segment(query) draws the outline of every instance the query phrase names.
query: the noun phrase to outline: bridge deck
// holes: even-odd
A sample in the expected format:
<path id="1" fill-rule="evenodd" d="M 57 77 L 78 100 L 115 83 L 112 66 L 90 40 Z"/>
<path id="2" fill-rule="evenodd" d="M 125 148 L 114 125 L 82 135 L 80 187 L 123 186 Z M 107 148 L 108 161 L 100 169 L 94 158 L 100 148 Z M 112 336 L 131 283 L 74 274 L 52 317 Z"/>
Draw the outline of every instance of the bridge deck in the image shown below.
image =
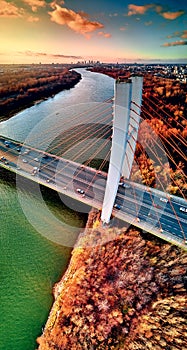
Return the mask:
<path id="1" fill-rule="evenodd" d="M 6 158 L 6 160 L 0 159 L 0 166 L 5 168 L 36 183 L 37 188 L 41 184 L 62 194 L 67 198 L 72 198 L 81 203 L 79 207 L 79 211 L 90 211 L 84 205 L 101 209 L 103 201 L 106 182 L 107 174 L 86 166 L 81 165 L 75 162 L 64 159 L 19 143 L 1 136 L 0 139 L 0 157 Z M 187 250 L 187 204 L 185 200 L 176 196 L 170 196 L 160 191 L 154 189 L 150 189 L 142 185 L 128 182 L 127 188 L 119 187 L 116 199 L 116 209 L 113 210 L 113 215 L 121 220 L 138 227 L 163 239 L 179 246 Z M 64 198 L 65 204 L 70 205 L 69 201 Z M 19 179 L 17 179 L 17 184 L 19 187 Z M 182 207 L 185 211 L 180 211 Z"/>

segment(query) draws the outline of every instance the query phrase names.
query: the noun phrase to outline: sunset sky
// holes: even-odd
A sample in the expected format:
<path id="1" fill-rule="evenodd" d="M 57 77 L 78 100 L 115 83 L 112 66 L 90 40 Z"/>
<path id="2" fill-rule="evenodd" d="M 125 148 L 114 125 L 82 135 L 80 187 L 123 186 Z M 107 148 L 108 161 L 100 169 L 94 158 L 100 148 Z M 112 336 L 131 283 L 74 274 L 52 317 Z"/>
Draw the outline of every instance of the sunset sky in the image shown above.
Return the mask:
<path id="1" fill-rule="evenodd" d="M 114 1 L 104 0 L 0 0 L 0 63 L 54 63 L 74 62 L 91 59 L 103 62 L 159 62 L 187 62 L 187 5 L 186 0 L 169 0 L 157 2 L 146 0 L 137 0 L 133 1 L 119 0 Z"/>

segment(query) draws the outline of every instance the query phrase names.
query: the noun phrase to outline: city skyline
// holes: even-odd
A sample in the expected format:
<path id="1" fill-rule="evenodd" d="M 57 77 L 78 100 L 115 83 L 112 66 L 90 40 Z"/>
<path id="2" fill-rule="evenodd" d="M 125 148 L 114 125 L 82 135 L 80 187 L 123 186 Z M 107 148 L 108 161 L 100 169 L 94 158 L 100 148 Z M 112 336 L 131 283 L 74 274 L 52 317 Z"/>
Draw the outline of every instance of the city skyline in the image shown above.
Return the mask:
<path id="1" fill-rule="evenodd" d="M 169 0 L 158 3 L 136 0 L 131 2 L 122 0 L 116 1 L 98 0 L 94 2 L 67 0 L 13 0 L 0 0 L 0 29 L 2 34 L 0 49 L 0 63 L 53 63 L 66 63 L 89 60 L 114 63 L 149 62 L 187 63 L 187 6 L 184 1 Z"/>

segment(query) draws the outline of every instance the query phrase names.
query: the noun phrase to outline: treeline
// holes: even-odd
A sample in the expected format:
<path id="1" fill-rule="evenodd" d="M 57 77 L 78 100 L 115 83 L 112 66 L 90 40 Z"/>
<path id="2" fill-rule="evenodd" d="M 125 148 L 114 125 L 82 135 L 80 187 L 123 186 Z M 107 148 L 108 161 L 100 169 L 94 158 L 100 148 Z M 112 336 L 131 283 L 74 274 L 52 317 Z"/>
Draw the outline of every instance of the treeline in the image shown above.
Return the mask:
<path id="1" fill-rule="evenodd" d="M 178 81 L 174 79 L 166 79 L 154 74 L 154 71 L 149 73 L 142 72 L 144 77 L 143 94 L 141 113 L 142 120 L 146 120 L 146 123 L 142 123 L 139 131 L 139 135 L 135 155 L 135 160 L 131 174 L 132 180 L 143 183 L 151 187 L 156 187 L 163 190 L 163 183 L 169 183 L 166 189 L 169 192 L 181 196 L 187 196 L 187 184 L 186 180 L 187 172 L 186 162 L 187 152 L 187 121 L 186 117 L 187 113 L 187 84 Z M 132 73 L 124 68 L 99 67 L 91 70 L 108 75 L 116 79 L 119 77 L 124 78 L 129 78 Z M 162 157 L 163 151 L 160 150 L 155 138 L 150 130 L 152 130 L 158 137 L 159 142 L 167 155 L 167 164 L 166 158 Z M 159 160 L 155 158 L 158 150 Z"/>
<path id="2" fill-rule="evenodd" d="M 81 79 L 81 75 L 74 71 L 70 71 L 62 66 L 44 65 L 31 65 L 27 66 L 21 67 L 6 66 L 1 69 L 0 74 L 0 103 L 1 119 L 7 118 L 12 116 L 18 111 L 32 105 L 35 101 L 43 99 L 52 96 L 57 93 L 64 89 L 68 89 L 72 87 Z"/>
<path id="3" fill-rule="evenodd" d="M 144 178 L 144 183 L 154 186 L 156 182 L 161 191 L 164 183 L 168 183 L 166 191 L 181 196 L 187 196 L 187 187 L 186 178 L 187 172 L 186 165 L 187 147 L 186 149 L 187 137 L 187 122 L 186 118 L 187 108 L 187 85 L 174 80 L 164 79 L 151 75 L 146 75 L 144 78 L 144 91 L 143 96 L 142 111 L 141 115 L 143 119 L 147 121 L 147 126 L 140 127 L 139 138 L 142 145 L 145 139 L 146 140 L 149 156 L 145 156 L 145 151 L 140 152 L 140 145 L 137 146 L 136 159 L 139 165 Z M 153 166 L 156 162 L 154 160 L 156 152 L 155 149 L 157 149 L 159 156 L 159 162 L 157 161 L 156 173 L 153 172 Z M 158 144 L 158 139 L 167 156 L 167 164 L 164 158 Z M 157 143 L 150 134 L 149 126 L 158 137 Z M 167 179 L 169 176 L 170 184 Z"/>

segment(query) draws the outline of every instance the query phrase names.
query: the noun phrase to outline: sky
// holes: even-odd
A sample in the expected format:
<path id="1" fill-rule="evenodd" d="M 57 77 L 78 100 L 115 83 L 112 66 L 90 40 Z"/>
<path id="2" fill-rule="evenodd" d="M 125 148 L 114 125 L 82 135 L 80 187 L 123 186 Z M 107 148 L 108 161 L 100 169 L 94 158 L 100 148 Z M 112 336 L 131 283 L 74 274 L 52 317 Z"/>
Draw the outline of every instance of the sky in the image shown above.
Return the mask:
<path id="1" fill-rule="evenodd" d="M 0 0 L 0 64 L 37 63 L 67 63 L 92 60 L 107 63 L 129 63 L 138 62 L 147 63 L 152 62 L 187 63 L 187 0 L 169 0 L 157 2 L 146 0 L 136 0 L 132 1 L 118 0 Z"/>

